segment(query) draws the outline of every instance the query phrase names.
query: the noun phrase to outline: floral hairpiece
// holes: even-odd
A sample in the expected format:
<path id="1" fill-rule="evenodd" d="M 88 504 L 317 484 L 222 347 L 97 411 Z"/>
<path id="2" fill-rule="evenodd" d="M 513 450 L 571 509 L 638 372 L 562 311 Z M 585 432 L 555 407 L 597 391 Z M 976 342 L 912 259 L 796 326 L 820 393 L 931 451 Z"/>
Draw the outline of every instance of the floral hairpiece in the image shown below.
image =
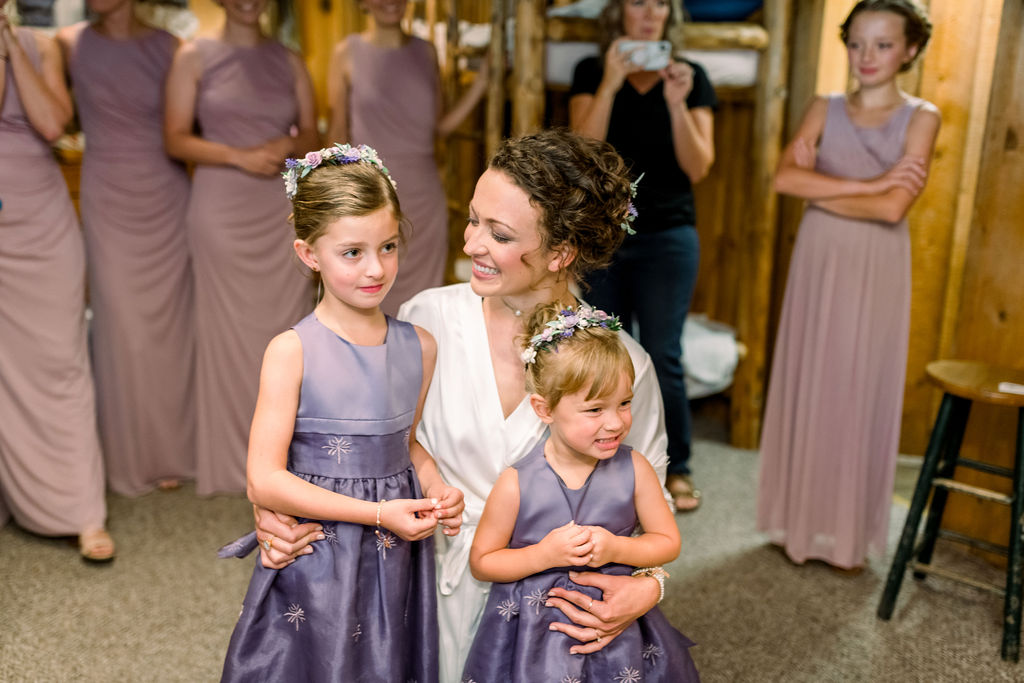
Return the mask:
<path id="1" fill-rule="evenodd" d="M 620 225 L 621 229 L 625 231 L 629 235 L 635 235 L 636 231 L 630 225 L 636 218 L 638 213 L 631 199 L 636 197 L 638 184 L 644 176 L 644 172 L 634 181 L 630 183 L 630 190 L 631 200 L 628 202 L 626 218 Z"/>
<path id="2" fill-rule="evenodd" d="M 522 351 L 521 358 L 524 363 L 528 365 L 534 362 L 539 351 L 555 349 L 560 340 L 571 337 L 576 329 L 583 329 L 591 327 L 600 327 L 615 331 L 621 330 L 622 326 L 618 318 L 586 304 L 581 304 L 576 311 L 570 306 L 560 312 L 557 318 L 546 323 L 543 331 L 531 338 L 527 347 Z"/>
<path id="3" fill-rule="evenodd" d="M 397 190 L 397 185 L 375 150 L 367 145 L 361 144 L 355 147 L 348 144 L 336 144 L 318 151 L 310 151 L 302 158 L 295 159 L 291 158 L 285 160 L 286 170 L 281 174 L 285 181 L 286 193 L 289 199 L 293 199 L 296 193 L 298 180 L 303 178 L 320 165 L 343 165 L 360 162 L 367 163 L 381 171 Z"/>

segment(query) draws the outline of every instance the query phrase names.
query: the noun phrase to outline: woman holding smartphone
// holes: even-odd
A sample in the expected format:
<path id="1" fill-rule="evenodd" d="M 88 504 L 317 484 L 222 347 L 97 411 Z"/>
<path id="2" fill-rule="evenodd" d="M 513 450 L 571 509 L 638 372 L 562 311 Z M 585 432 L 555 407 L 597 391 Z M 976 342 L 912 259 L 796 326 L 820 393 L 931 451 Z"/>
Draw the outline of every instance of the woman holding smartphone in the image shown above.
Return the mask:
<path id="1" fill-rule="evenodd" d="M 714 160 L 713 135 L 713 109 L 718 105 L 712 85 L 700 64 L 674 57 L 665 65 L 649 58 L 660 53 L 650 41 L 667 41 L 667 27 L 675 20 L 669 0 L 611 0 L 601 14 L 603 58 L 589 57 L 577 64 L 570 93 L 569 126 L 580 133 L 611 143 L 631 167 L 634 179 L 641 179 L 634 203 L 638 214 L 630 227 L 635 231 L 618 250 L 610 267 L 589 277 L 588 302 L 601 309 L 617 312 L 628 331 L 635 320 L 639 328 L 639 341 L 653 359 L 664 402 L 669 456 L 666 485 L 679 512 L 693 511 L 700 505 L 700 494 L 690 478 L 690 415 L 683 376 L 681 335 L 697 275 L 699 250 L 692 185 L 706 176 Z"/>

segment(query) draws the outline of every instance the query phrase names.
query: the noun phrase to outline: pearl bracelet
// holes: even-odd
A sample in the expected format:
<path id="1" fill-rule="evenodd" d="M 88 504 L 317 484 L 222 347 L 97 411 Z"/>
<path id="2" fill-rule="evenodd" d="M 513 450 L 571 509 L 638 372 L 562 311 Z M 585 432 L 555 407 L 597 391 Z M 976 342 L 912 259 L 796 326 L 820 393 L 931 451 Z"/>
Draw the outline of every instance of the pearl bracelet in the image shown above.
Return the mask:
<path id="1" fill-rule="evenodd" d="M 665 578 L 670 576 L 661 566 L 655 567 L 647 567 L 634 570 L 631 575 L 635 577 L 640 576 L 655 578 L 659 585 L 660 592 L 658 602 L 659 603 L 663 600 L 665 592 Z"/>

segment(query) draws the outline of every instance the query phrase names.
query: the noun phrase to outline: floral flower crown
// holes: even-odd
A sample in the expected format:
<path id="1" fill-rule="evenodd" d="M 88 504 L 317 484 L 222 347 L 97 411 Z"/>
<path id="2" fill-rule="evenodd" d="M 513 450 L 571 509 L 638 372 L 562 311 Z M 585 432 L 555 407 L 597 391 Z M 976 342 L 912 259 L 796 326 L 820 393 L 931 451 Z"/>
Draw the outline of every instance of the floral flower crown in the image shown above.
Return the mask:
<path id="1" fill-rule="evenodd" d="M 621 229 L 625 231 L 629 235 L 635 235 L 636 231 L 630 225 L 636 218 L 638 213 L 632 201 L 637 195 L 637 187 L 639 183 L 644 176 L 644 172 L 634 181 L 630 183 L 630 189 L 631 199 L 627 206 L 627 212 L 625 220 L 620 225 Z"/>
<path id="2" fill-rule="evenodd" d="M 281 174 L 285 181 L 286 193 L 289 199 L 293 199 L 296 193 L 298 180 L 305 177 L 314 169 L 322 165 L 343 165 L 361 162 L 369 164 L 382 172 L 397 190 L 397 185 L 375 150 L 369 146 L 361 144 L 355 147 L 348 144 L 336 144 L 318 151 L 310 151 L 302 158 L 296 159 L 290 158 L 285 161 L 286 170 Z"/>
<path id="3" fill-rule="evenodd" d="M 586 304 L 582 304 L 575 310 L 570 306 L 560 312 L 557 318 L 546 323 L 543 331 L 531 338 L 526 348 L 522 351 L 521 358 L 526 365 L 533 364 L 539 351 L 556 349 L 558 343 L 563 339 L 571 337 L 576 329 L 585 329 L 591 327 L 600 327 L 615 331 L 621 330 L 622 326 L 618 318 Z"/>

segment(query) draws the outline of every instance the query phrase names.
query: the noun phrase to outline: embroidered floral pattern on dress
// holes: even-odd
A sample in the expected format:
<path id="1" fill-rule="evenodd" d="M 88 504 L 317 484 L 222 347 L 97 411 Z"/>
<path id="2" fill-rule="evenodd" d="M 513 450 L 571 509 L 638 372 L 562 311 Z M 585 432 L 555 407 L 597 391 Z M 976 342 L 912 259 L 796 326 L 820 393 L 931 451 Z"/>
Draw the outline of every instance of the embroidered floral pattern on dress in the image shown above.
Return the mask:
<path id="1" fill-rule="evenodd" d="M 510 599 L 508 599 L 498 604 L 496 608 L 498 611 L 507 622 L 510 622 L 513 616 L 519 616 L 519 605 Z"/>
<path id="2" fill-rule="evenodd" d="M 566 675 L 561 679 L 559 683 L 581 683 L 580 679 L 574 676 L 570 675 Z"/>
<path id="3" fill-rule="evenodd" d="M 394 548 L 399 540 L 390 533 L 386 533 L 382 534 L 378 532 L 376 540 L 376 549 L 382 554 L 382 559 L 386 559 L 386 554 L 387 550 Z"/>
<path id="4" fill-rule="evenodd" d="M 541 589 L 536 589 L 528 595 L 525 598 L 528 605 L 534 608 L 535 614 L 539 615 L 540 608 L 547 600 L 547 593 Z"/>
<path id="5" fill-rule="evenodd" d="M 332 525 L 332 527 L 323 526 L 323 532 L 325 539 L 330 543 L 339 544 L 339 540 L 335 529 Z"/>
<path id="6" fill-rule="evenodd" d="M 646 643 L 642 651 L 642 657 L 646 660 L 650 660 L 652 664 L 656 663 L 657 657 L 661 656 L 663 652 L 660 647 L 652 643 Z"/>
<path id="7" fill-rule="evenodd" d="M 298 631 L 300 624 L 306 620 L 303 609 L 297 604 L 290 604 L 287 612 L 283 614 L 287 619 L 288 623 L 294 623 L 296 631 Z"/>
<path id="8" fill-rule="evenodd" d="M 639 683 L 641 680 L 641 675 L 639 671 L 631 667 L 624 667 L 622 671 L 614 678 L 615 683 Z"/>
<path id="9" fill-rule="evenodd" d="M 327 450 L 329 454 L 336 457 L 338 464 L 340 464 L 342 455 L 346 455 L 351 452 L 353 444 L 343 437 L 332 436 L 326 445 L 320 447 L 322 449 Z"/>
<path id="10" fill-rule="evenodd" d="M 361 624 L 357 624 L 351 636 L 355 642 L 358 642 L 360 637 L 362 634 L 361 628 Z"/>

